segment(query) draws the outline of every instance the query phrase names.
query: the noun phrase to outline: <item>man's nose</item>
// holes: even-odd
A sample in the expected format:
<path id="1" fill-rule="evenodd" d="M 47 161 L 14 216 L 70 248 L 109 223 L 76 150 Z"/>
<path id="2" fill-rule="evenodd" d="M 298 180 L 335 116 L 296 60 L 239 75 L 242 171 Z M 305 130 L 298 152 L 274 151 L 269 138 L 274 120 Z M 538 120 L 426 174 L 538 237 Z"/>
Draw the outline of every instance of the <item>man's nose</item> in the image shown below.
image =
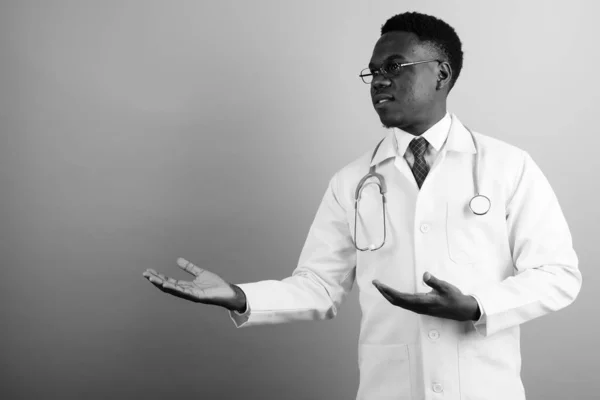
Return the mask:
<path id="1" fill-rule="evenodd" d="M 371 85 L 373 89 L 378 90 L 387 86 L 391 85 L 391 81 L 387 78 L 385 77 L 381 74 L 376 74 L 373 78 Z"/>

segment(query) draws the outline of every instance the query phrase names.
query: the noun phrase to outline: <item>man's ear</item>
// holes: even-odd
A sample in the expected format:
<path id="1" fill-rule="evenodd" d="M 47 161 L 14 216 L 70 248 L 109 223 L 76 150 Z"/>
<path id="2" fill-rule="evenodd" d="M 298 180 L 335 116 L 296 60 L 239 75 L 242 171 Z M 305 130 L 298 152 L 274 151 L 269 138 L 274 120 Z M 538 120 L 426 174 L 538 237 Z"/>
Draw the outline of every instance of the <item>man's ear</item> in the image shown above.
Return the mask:
<path id="1" fill-rule="evenodd" d="M 452 69 L 449 63 L 445 61 L 439 63 L 438 72 L 438 79 L 436 87 L 437 90 L 440 90 L 444 88 L 449 86 L 452 79 Z"/>

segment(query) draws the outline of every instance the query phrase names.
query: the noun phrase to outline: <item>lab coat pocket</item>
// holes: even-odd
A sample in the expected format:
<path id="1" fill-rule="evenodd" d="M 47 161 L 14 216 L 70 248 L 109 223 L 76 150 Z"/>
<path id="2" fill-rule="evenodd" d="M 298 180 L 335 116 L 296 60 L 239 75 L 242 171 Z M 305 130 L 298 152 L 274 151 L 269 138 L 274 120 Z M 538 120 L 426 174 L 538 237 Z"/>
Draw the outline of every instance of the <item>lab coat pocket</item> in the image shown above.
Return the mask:
<path id="1" fill-rule="evenodd" d="M 469 331 L 466 336 L 461 338 L 458 344 L 461 388 L 472 394 L 474 399 L 484 399 L 489 397 L 491 392 L 501 399 L 525 399 L 520 381 L 514 379 L 521 369 L 520 347 L 518 332 L 512 329 L 506 329 L 487 337 L 482 337 L 473 330 Z"/>
<path id="2" fill-rule="evenodd" d="M 454 263 L 461 264 L 472 264 L 480 258 L 480 254 L 484 251 L 485 243 L 482 239 L 484 235 L 483 228 L 488 215 L 478 216 L 472 213 L 468 205 L 468 201 L 448 201 L 446 207 L 446 232 L 448 252 L 448 256 Z"/>
<path id="3" fill-rule="evenodd" d="M 358 391 L 357 400 L 382 400 L 401 399 L 408 400 L 412 398 L 411 389 L 411 374 L 410 365 L 409 348 L 407 344 L 387 345 L 378 345 L 364 344 L 359 346 L 358 352 L 361 384 Z"/>

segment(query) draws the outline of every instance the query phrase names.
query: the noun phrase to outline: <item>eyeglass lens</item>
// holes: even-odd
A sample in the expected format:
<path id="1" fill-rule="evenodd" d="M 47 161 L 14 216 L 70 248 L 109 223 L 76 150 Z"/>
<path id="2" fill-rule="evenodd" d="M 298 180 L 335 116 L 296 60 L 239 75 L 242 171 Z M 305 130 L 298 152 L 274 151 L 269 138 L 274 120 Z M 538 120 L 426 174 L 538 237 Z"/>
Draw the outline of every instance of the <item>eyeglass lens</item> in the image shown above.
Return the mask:
<path id="1" fill-rule="evenodd" d="M 361 73 L 361 77 L 364 83 L 371 83 L 373 79 L 373 75 L 375 75 L 383 72 L 383 77 L 390 78 L 398 76 L 403 72 L 403 68 L 401 65 L 402 61 L 395 59 L 389 59 L 384 62 L 380 70 L 365 68 Z"/>

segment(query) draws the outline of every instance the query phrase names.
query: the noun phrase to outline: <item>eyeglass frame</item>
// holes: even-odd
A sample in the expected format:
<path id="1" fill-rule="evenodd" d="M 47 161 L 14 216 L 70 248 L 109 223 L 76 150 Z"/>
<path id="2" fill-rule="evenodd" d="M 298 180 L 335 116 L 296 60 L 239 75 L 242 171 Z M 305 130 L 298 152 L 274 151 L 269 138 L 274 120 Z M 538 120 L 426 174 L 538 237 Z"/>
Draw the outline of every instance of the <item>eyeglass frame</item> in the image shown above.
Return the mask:
<path id="1" fill-rule="evenodd" d="M 383 66 L 379 68 L 371 71 L 371 68 L 365 68 L 360 72 L 359 76 L 365 84 L 371 84 L 374 80 L 375 76 L 378 74 L 388 79 L 392 77 L 396 77 L 401 74 L 392 75 L 384 69 Z M 407 66 L 415 65 L 425 63 L 434 62 L 434 61 L 439 63 L 444 62 L 444 60 L 436 59 L 431 60 L 417 61 L 412 62 L 398 63 L 394 63 L 394 65 L 398 65 L 399 67 L 403 68 Z M 365 76 L 373 76 L 370 82 L 365 82 Z M 368 71 L 372 73 L 365 73 L 363 72 Z"/>

